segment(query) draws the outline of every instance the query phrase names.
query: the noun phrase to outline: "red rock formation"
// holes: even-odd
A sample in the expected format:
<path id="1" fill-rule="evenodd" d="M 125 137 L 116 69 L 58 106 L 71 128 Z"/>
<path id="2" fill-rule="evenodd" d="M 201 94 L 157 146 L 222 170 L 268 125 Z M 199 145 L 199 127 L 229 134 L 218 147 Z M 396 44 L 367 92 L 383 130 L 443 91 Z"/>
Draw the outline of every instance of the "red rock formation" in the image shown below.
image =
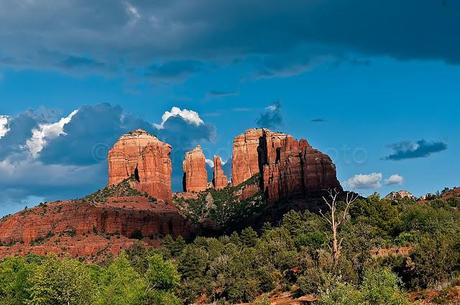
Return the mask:
<path id="1" fill-rule="evenodd" d="M 172 165 L 170 157 L 171 149 L 170 145 L 162 142 L 155 137 L 142 130 L 137 130 L 122 136 L 115 144 L 108 154 L 109 173 L 109 185 L 117 184 L 130 177 L 134 177 L 136 181 L 133 185 L 136 189 L 147 193 L 151 196 L 164 201 L 171 201 L 172 196 L 171 183 Z"/>
<path id="2" fill-rule="evenodd" d="M 108 180 L 108 185 L 115 185 L 132 176 L 135 172 L 138 163 L 139 157 L 142 153 L 144 149 L 148 144 L 157 142 L 159 140 L 145 131 L 143 130 L 136 130 L 124 135 L 118 140 L 109 152 L 108 157 L 108 167 L 109 173 Z"/>
<path id="3" fill-rule="evenodd" d="M 223 171 L 222 166 L 221 158 L 218 156 L 214 156 L 214 160 L 213 181 L 213 185 L 215 189 L 221 189 L 227 186 L 228 184 L 228 180 Z"/>
<path id="4" fill-rule="evenodd" d="M 258 149 L 260 140 L 263 134 L 263 129 L 249 129 L 243 134 L 235 137 L 233 144 L 232 167 L 232 185 L 237 186 L 260 172 L 258 156 Z"/>
<path id="5" fill-rule="evenodd" d="M 83 201 L 67 201 L 51 203 L 17 213 L 0 221 L 0 250 L 0 257 L 17 253 L 27 254 L 29 252 L 40 254 L 53 253 L 66 253 L 77 256 L 92 256 L 109 247 L 109 252 L 116 253 L 132 244 L 136 240 L 132 238 L 146 237 L 148 242 L 158 242 L 160 237 L 169 234 L 175 236 L 188 236 L 190 229 L 186 221 L 174 206 L 149 202 L 148 197 L 125 197 L 109 198 L 107 202 L 95 204 Z M 100 236 L 111 236 L 111 238 L 100 238 Z"/>
<path id="6" fill-rule="evenodd" d="M 183 181 L 183 187 L 185 192 L 200 192 L 206 190 L 208 185 L 208 181 L 206 167 L 206 161 L 205 156 L 200 145 L 197 146 L 197 147 L 190 151 L 186 153 L 183 163 L 184 176 Z"/>
<path id="7" fill-rule="evenodd" d="M 300 143 L 302 150 L 301 156 L 303 169 L 303 175 L 304 185 L 306 192 L 314 192 L 334 188 L 341 190 L 343 190 L 336 176 L 336 167 L 329 156 L 311 147 L 306 140 L 301 140 Z"/>
<path id="8" fill-rule="evenodd" d="M 136 189 L 147 193 L 153 197 L 159 199 L 169 202 L 172 200 L 171 178 L 172 174 L 172 163 L 170 158 L 171 146 L 162 142 L 158 141 L 157 142 L 149 144 L 143 151 L 139 157 L 137 169 L 138 176 L 137 174 L 138 183 Z"/>
<path id="9" fill-rule="evenodd" d="M 259 151 L 260 155 L 260 160 L 263 169 L 262 178 L 263 189 L 269 202 L 275 202 L 281 199 L 286 198 L 300 194 L 307 194 L 334 188 L 342 189 L 337 179 L 335 166 L 332 161 L 328 156 L 313 148 L 303 139 L 299 141 L 295 140 L 292 136 L 286 134 L 273 132 L 264 129 Z"/>
<path id="10" fill-rule="evenodd" d="M 281 199 L 301 194 L 306 194 L 320 191 L 331 188 L 341 188 L 336 176 L 335 166 L 328 156 L 311 147 L 306 140 L 298 141 L 291 136 L 283 133 L 273 132 L 267 129 L 250 129 L 244 134 L 236 137 L 234 141 L 232 171 L 234 176 L 232 178 L 235 186 L 257 174 L 262 168 L 262 188 L 269 202 L 273 203 Z"/>
<path id="11" fill-rule="evenodd" d="M 272 132 L 268 130 L 264 130 L 260 148 L 260 160 L 263 168 L 262 179 L 263 188 L 270 202 L 273 202 L 292 195 L 302 193 L 304 189 L 302 178 L 303 177 L 301 160 L 299 142 L 292 137 L 286 134 Z"/>

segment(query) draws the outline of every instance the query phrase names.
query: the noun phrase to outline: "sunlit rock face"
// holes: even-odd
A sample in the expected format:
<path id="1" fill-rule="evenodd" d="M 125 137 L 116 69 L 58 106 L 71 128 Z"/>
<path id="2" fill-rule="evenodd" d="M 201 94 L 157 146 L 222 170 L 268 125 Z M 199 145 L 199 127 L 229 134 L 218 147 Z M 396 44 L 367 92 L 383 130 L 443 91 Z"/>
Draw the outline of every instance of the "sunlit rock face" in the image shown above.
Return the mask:
<path id="1" fill-rule="evenodd" d="M 172 195 L 171 183 L 172 165 L 170 154 L 172 149 L 170 145 L 160 141 L 155 137 L 142 130 L 137 130 L 122 136 L 115 144 L 109 152 L 108 157 L 109 176 L 108 185 L 115 185 L 129 178 L 134 178 L 133 187 L 143 192 L 147 193 L 154 198 L 165 201 L 171 201 Z"/>
<path id="2" fill-rule="evenodd" d="M 255 175 L 260 174 L 262 178 L 260 187 L 264 192 L 268 201 L 272 203 L 282 199 L 301 194 L 305 195 L 332 188 L 342 189 L 337 179 L 335 166 L 328 156 L 311 147 L 307 141 L 303 139 L 299 141 L 287 134 L 278 132 L 273 132 L 267 129 L 251 129 L 236 137 L 234 141 L 232 165 L 232 181 L 234 185 L 238 185 Z"/>
<path id="3" fill-rule="evenodd" d="M 185 158 L 183 162 L 184 177 L 183 178 L 183 188 L 185 192 L 200 192 L 206 190 L 208 186 L 208 181 L 206 167 L 206 161 L 205 156 L 200 145 L 197 146 L 197 147 L 190 151 L 185 154 Z"/>
<path id="4" fill-rule="evenodd" d="M 223 188 L 227 186 L 228 184 L 228 180 L 223 171 L 221 158 L 218 156 L 214 156 L 214 161 L 213 159 L 214 164 L 213 175 L 213 184 L 214 188 L 218 190 Z"/>
<path id="5" fill-rule="evenodd" d="M 249 179 L 260 172 L 259 163 L 259 155 L 258 150 L 263 133 L 263 129 L 249 129 L 243 134 L 239 135 L 234 138 L 233 144 L 232 167 L 232 184 L 236 186 Z"/>

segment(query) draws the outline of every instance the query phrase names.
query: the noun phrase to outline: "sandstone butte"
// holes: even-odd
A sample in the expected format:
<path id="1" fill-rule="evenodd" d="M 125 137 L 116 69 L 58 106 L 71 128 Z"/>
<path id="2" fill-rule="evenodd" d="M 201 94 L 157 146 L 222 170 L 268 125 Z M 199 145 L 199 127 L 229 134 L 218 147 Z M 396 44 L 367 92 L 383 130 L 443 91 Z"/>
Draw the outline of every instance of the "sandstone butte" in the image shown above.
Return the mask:
<path id="1" fill-rule="evenodd" d="M 273 203 L 282 199 L 297 195 L 307 195 L 333 188 L 342 189 L 337 179 L 335 166 L 328 156 L 311 147 L 307 141 L 303 139 L 299 141 L 289 135 L 264 129 L 249 129 L 243 134 L 236 137 L 234 141 L 232 163 L 232 176 L 233 184 L 237 185 L 260 173 L 262 178 L 261 187 L 269 202 Z"/>
<path id="2" fill-rule="evenodd" d="M 164 143 L 159 140 L 145 131 L 139 129 L 124 135 L 118 140 L 108 154 L 108 167 L 109 171 L 108 178 L 108 184 L 113 185 L 117 184 L 129 178 L 134 177 L 134 181 L 132 186 L 142 192 L 145 192 L 156 199 L 168 202 L 172 202 L 172 191 L 171 186 L 172 164 L 170 156 L 172 148 L 169 144 Z"/>
<path id="3" fill-rule="evenodd" d="M 222 162 L 220 156 L 214 156 L 213 163 L 214 161 L 213 178 L 213 184 L 214 188 L 218 190 L 223 188 L 227 186 L 228 184 L 228 179 L 225 175 L 222 166 Z"/>
<path id="4" fill-rule="evenodd" d="M 206 166 L 206 161 L 205 156 L 200 145 L 185 154 L 185 158 L 183 162 L 183 169 L 184 173 L 183 180 L 183 188 L 185 192 L 197 192 L 206 191 L 208 184 L 208 180 Z"/>

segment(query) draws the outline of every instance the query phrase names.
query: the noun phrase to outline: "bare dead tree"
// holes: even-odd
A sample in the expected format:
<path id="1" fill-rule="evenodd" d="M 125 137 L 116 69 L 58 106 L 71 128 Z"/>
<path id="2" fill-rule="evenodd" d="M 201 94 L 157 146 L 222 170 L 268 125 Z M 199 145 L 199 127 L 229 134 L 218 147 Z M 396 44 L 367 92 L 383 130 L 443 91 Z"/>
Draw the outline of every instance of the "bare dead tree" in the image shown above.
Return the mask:
<path id="1" fill-rule="evenodd" d="M 347 221 L 348 217 L 349 210 L 351 206 L 357 199 L 358 195 L 354 193 L 346 192 L 345 203 L 338 200 L 340 193 L 337 189 L 330 189 L 328 192 L 328 198 L 323 196 L 323 199 L 329 210 L 325 215 L 320 209 L 320 214 L 331 227 L 332 235 L 331 245 L 330 247 L 332 254 L 334 270 L 337 267 L 341 253 L 343 238 L 339 238 L 339 231 L 341 226 Z M 344 204 L 344 208 L 340 208 L 342 204 Z"/>

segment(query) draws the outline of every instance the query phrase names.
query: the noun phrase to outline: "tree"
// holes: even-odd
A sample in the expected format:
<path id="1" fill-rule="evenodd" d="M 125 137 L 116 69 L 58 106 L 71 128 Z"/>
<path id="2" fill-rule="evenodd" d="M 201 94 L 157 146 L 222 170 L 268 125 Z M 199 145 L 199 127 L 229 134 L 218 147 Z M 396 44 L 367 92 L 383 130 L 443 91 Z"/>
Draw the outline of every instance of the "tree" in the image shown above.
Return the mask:
<path id="1" fill-rule="evenodd" d="M 23 257 L 13 257 L 7 258 L 0 262 L 0 305 L 23 305 L 29 296 L 30 282 L 28 280 L 34 266 L 27 263 Z"/>
<path id="2" fill-rule="evenodd" d="M 101 276 L 99 285 L 100 287 L 99 298 L 95 304 L 130 305 L 135 305 L 142 304 L 142 301 L 145 295 L 147 284 L 144 278 L 139 275 L 131 265 L 126 254 L 123 251 L 107 268 Z"/>
<path id="3" fill-rule="evenodd" d="M 366 304 L 379 305 L 405 305 L 409 304 L 407 297 L 399 288 L 399 280 L 397 276 L 388 269 L 382 269 L 378 270 L 370 270 L 366 271 L 363 282 L 361 286 L 361 291 L 366 301 Z"/>
<path id="4" fill-rule="evenodd" d="M 147 258 L 148 264 L 148 268 L 145 274 L 145 277 L 147 281 L 147 289 L 145 295 L 144 304 L 167 305 L 172 305 L 181 304 L 180 300 L 174 295 L 174 289 L 177 288 L 180 282 L 180 276 L 174 263 L 170 260 L 164 260 L 160 254 L 155 254 Z"/>
<path id="5" fill-rule="evenodd" d="M 398 285 L 398 280 L 397 276 L 387 269 L 380 269 L 376 270 L 368 270 L 365 275 L 362 285 L 358 287 L 347 283 L 341 282 L 336 283 L 334 287 L 321 295 L 319 304 L 324 305 L 332 305 L 336 304 L 351 305 L 406 305 L 410 304 L 409 300 L 405 294 L 400 289 Z"/>
<path id="6" fill-rule="evenodd" d="M 49 257 L 44 263 L 36 267 L 30 279 L 31 284 L 30 293 L 30 300 L 28 304 L 33 305 L 52 305 L 56 304 L 73 305 L 84 305 L 91 304 L 93 300 L 95 290 L 89 270 L 85 265 L 74 259 L 59 259 L 55 257 Z"/>
<path id="7" fill-rule="evenodd" d="M 347 221 L 350 207 L 357 200 L 358 196 L 357 194 L 346 192 L 346 196 L 343 208 L 341 205 L 342 201 L 338 201 L 338 197 L 340 193 L 337 189 L 328 190 L 329 198 L 323 197 L 323 199 L 329 210 L 327 214 L 324 214 L 320 209 L 320 214 L 326 221 L 330 226 L 332 233 L 331 249 L 333 260 L 334 270 L 337 266 L 339 261 L 342 246 L 343 238 L 339 238 L 339 231 L 342 225 Z"/>

